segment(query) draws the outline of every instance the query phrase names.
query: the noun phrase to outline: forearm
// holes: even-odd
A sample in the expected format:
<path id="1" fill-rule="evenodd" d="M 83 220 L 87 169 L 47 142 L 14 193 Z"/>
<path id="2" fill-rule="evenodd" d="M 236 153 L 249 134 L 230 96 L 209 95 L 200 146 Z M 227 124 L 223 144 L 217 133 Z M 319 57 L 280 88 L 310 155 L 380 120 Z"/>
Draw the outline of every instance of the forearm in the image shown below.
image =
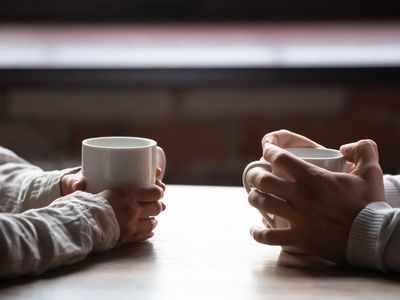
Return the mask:
<path id="1" fill-rule="evenodd" d="M 80 168 L 69 169 L 58 171 L 45 172 L 39 168 L 30 164 L 9 150 L 0 147 L 0 211 L 7 212 L 21 212 L 33 208 L 37 208 L 47 206 L 54 200 L 61 196 L 60 189 L 60 182 L 62 177 L 66 174 L 77 172 Z"/>
<path id="2" fill-rule="evenodd" d="M 0 278 L 11 277 L 30 274 L 38 274 L 61 265 L 71 264 L 84 259 L 91 251 L 105 251 L 115 246 L 119 237 L 119 227 L 111 206 L 101 197 L 81 192 L 77 192 L 68 196 L 56 200 L 48 207 L 30 210 L 19 214 L 0 214 Z"/>
<path id="3" fill-rule="evenodd" d="M 363 267 L 372 269 L 400 271 L 400 209 L 393 208 L 384 202 L 374 202 L 365 207 L 358 215 L 354 221 L 350 232 L 347 249 L 347 257 L 350 264 L 357 267 Z"/>

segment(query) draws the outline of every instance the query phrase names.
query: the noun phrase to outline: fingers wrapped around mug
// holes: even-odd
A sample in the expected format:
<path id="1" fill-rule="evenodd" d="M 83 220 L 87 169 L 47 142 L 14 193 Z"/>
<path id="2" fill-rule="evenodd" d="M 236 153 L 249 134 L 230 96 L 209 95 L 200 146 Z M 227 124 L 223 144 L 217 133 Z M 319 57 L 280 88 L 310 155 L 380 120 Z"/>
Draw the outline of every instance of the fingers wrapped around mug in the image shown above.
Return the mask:
<path id="1" fill-rule="evenodd" d="M 271 245 L 290 246 L 298 244 L 298 238 L 293 230 L 289 228 L 267 229 L 260 227 L 251 227 L 250 233 L 255 240 L 260 243 Z"/>
<path id="2" fill-rule="evenodd" d="M 152 185 L 148 187 L 141 188 L 138 190 L 132 190 L 132 197 L 136 200 L 141 203 L 148 203 L 157 201 L 163 198 L 164 194 L 164 189 L 158 185 Z"/>
<path id="3" fill-rule="evenodd" d="M 130 234 L 127 234 L 120 239 L 120 244 L 124 244 L 129 243 L 144 241 L 150 238 L 154 235 L 153 230 L 154 230 L 158 223 L 156 219 L 154 218 L 148 218 L 146 219 L 142 219 L 137 222 L 133 231 L 132 230 Z"/>
<path id="4" fill-rule="evenodd" d="M 160 186 L 165 192 L 166 186 L 162 181 L 162 177 L 164 172 L 163 171 L 161 168 L 157 167 L 156 172 L 156 185 Z"/>
<path id="5" fill-rule="evenodd" d="M 120 240 L 119 245 L 132 242 L 148 239 L 153 235 L 151 232 L 157 224 L 157 221 L 152 217 L 156 216 L 164 210 L 165 206 L 160 200 L 164 194 L 164 190 L 159 185 L 154 185 L 142 188 L 133 188 L 129 186 L 125 187 L 107 190 L 104 191 L 98 194 L 108 200 L 113 209 L 120 228 Z"/>
<path id="6" fill-rule="evenodd" d="M 301 181 L 310 180 L 310 174 L 314 174 L 318 171 L 318 167 L 307 162 L 284 149 L 272 144 L 264 145 L 263 157 L 269 164 L 270 162 L 274 174 L 279 174 L 279 176 L 288 179 L 292 179 L 295 181 Z"/>
<path id="7" fill-rule="evenodd" d="M 250 204 L 254 207 L 258 209 L 260 213 L 264 216 L 264 219 L 271 219 L 264 215 L 269 214 L 279 216 L 287 220 L 292 221 L 295 219 L 296 213 L 294 209 L 290 203 L 271 194 L 266 194 L 262 193 L 257 190 L 252 190 L 249 194 L 248 199 Z M 268 224 L 271 225 L 273 228 L 273 224 Z"/>
<path id="8" fill-rule="evenodd" d="M 139 216 L 141 219 L 145 219 L 159 215 L 162 211 L 164 211 L 166 207 L 165 204 L 160 201 L 155 201 L 151 202 L 145 203 L 140 203 L 138 207 L 139 215 Z"/>
<path id="9" fill-rule="evenodd" d="M 296 194 L 297 188 L 296 184 L 277 176 L 271 172 L 267 171 L 263 168 L 258 167 L 252 169 L 247 172 L 246 177 L 246 181 L 250 186 L 264 194 L 272 194 L 280 198 L 284 199 L 288 201 L 295 200 L 294 195 Z"/>

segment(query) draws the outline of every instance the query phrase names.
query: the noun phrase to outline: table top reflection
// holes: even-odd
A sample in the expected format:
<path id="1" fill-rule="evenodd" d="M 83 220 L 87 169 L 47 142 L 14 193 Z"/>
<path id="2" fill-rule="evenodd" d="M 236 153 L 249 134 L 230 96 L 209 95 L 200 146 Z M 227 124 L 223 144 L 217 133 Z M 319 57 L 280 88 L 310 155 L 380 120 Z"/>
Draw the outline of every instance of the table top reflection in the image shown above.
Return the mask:
<path id="1" fill-rule="evenodd" d="M 92 255 L 82 262 L 54 270 L 36 278 L 29 278 L 0 282 L 0 299 L 94 299 L 177 299 L 181 298 L 196 299 L 220 299 L 224 297 L 231 299 L 356 299 L 397 299 L 400 294 L 399 276 L 370 271 L 353 269 L 322 260 L 312 256 L 296 256 L 281 252 L 279 247 L 271 247 L 254 242 L 249 234 L 249 227 L 261 224 L 259 215 L 247 202 L 247 197 L 243 188 L 234 187 L 182 186 L 168 186 L 165 196 L 167 210 L 160 216 L 155 236 L 147 242 L 125 246 L 106 253 Z"/>

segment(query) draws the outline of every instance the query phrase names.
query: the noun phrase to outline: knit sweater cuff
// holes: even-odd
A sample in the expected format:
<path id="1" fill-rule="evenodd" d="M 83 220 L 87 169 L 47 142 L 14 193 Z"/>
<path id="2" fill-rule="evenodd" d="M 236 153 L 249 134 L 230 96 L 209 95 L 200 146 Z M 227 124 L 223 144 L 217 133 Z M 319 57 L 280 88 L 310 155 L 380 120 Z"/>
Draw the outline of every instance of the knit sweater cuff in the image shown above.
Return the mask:
<path id="1" fill-rule="evenodd" d="M 400 194 L 398 186 L 399 184 L 398 179 L 393 177 L 394 176 L 386 175 L 384 177 L 384 188 L 388 203 L 393 207 L 397 207 L 400 208 Z M 397 187 L 396 185 L 395 183 L 397 183 Z"/>
<path id="2" fill-rule="evenodd" d="M 361 267 L 375 269 L 384 270 L 383 253 L 384 248 L 381 243 L 386 244 L 386 241 L 381 241 L 381 230 L 384 226 L 387 213 L 393 208 L 385 202 L 381 201 L 371 203 L 364 208 L 357 216 L 353 222 L 349 236 L 347 247 L 347 257 L 349 264 L 355 267 Z"/>

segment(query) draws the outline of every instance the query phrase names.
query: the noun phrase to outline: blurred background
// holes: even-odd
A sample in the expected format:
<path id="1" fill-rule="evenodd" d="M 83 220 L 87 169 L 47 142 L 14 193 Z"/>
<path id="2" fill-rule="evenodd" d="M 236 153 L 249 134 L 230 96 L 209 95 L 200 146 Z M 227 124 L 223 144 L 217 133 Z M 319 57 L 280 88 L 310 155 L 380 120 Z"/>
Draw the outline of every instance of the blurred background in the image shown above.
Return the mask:
<path id="1" fill-rule="evenodd" d="M 80 165 L 80 144 L 83 138 L 108 135 L 142 136 L 155 139 L 167 154 L 166 182 L 178 184 L 241 185 L 241 173 L 247 163 L 261 156 L 260 140 L 266 132 L 284 128 L 303 134 L 328 147 L 337 148 L 342 144 L 365 138 L 373 138 L 379 144 L 381 164 L 385 173 L 397 173 L 400 169 L 400 4 L 396 1 L 351 1 L 282 0 L 278 1 L 110 0 L 57 0 L 23 1 L 0 0 L 0 145 L 10 148 L 28 160 L 47 170 Z"/>

